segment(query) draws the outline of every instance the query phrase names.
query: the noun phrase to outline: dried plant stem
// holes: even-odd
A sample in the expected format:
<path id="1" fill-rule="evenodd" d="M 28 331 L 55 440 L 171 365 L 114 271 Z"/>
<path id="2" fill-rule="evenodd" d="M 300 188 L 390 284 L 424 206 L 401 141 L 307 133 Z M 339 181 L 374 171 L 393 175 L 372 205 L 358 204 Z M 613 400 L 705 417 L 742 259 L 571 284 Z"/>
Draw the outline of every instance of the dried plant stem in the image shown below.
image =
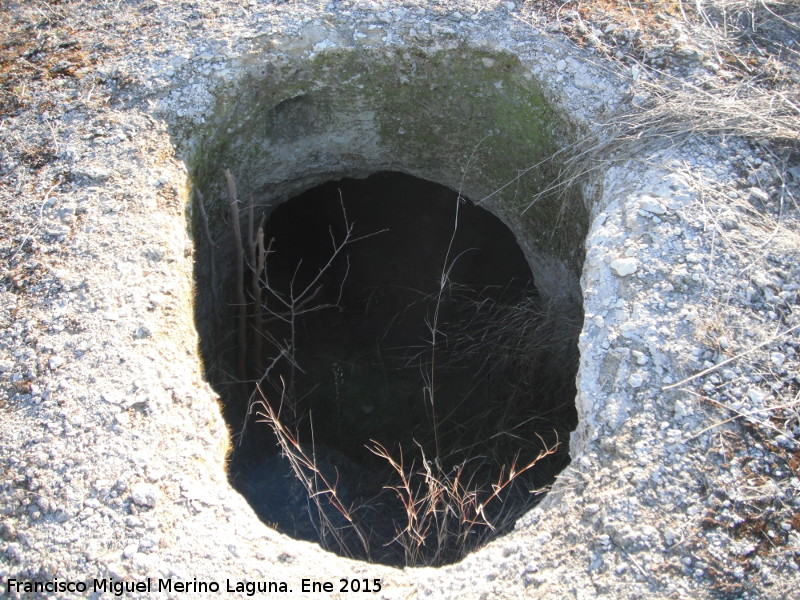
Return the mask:
<path id="1" fill-rule="evenodd" d="M 556 452 L 558 441 L 548 445 L 541 437 L 542 449 L 537 456 L 522 468 L 516 469 L 516 460 L 507 468 L 503 467 L 490 490 L 481 490 L 473 480 L 477 469 L 463 461 L 447 472 L 439 462 L 428 460 L 422 447 L 418 444 L 421 459 L 419 468 L 407 465 L 401 448 L 397 460 L 385 446 L 373 440 L 367 449 L 387 462 L 399 479 L 399 484 L 387 488 L 393 490 L 403 505 L 406 515 L 405 526 L 399 529 L 392 543 L 399 543 L 403 547 L 405 565 L 441 565 L 451 559 L 451 554 L 462 555 L 486 540 L 486 536 L 508 522 L 491 522 L 486 512 L 487 507 L 502 502 L 501 495 L 519 476 L 531 469 L 544 458 Z M 504 506 L 499 518 L 513 519 L 514 511 Z M 476 534 L 479 527 L 485 535 Z"/>
<path id="2" fill-rule="evenodd" d="M 800 328 L 800 324 L 798 324 L 745 351 L 704 370 L 673 384 L 662 387 L 662 391 L 672 389 L 683 385 L 689 382 L 706 375 L 724 366 L 756 351 L 768 345 Z"/>
<path id="3" fill-rule="evenodd" d="M 238 317 L 237 322 L 237 376 L 242 382 L 246 377 L 247 333 L 246 328 L 247 306 L 245 298 L 244 275 L 244 264 L 243 245 L 235 181 L 230 170 L 226 169 L 224 172 L 226 180 L 231 214 L 231 221 L 234 237 L 236 276 L 236 286 Z"/>
<path id="4" fill-rule="evenodd" d="M 255 224 L 253 195 L 251 193 L 248 197 L 248 237 L 247 241 L 248 253 L 248 259 L 251 275 L 250 283 L 252 300 L 254 306 L 253 325 L 255 333 L 253 341 L 252 358 L 252 365 L 256 373 L 262 372 L 262 337 L 260 333 L 263 327 L 262 308 L 262 292 L 260 282 L 260 278 L 265 266 L 266 254 L 263 240 L 264 236 L 263 229 L 266 214 L 262 214 L 257 228 Z"/>
<path id="5" fill-rule="evenodd" d="M 337 491 L 338 481 L 331 480 L 318 468 L 313 451 L 311 457 L 303 448 L 296 437 L 281 421 L 278 414 L 261 390 L 257 385 L 261 397 L 254 405 L 258 423 L 266 423 L 273 431 L 283 454 L 287 459 L 294 474 L 306 490 L 309 499 L 315 507 L 318 520 L 318 531 L 320 539 L 328 546 L 334 544 L 343 554 L 354 557 L 340 525 L 333 522 L 325 508 L 325 502 L 335 509 L 348 523 L 347 527 L 353 531 L 367 556 L 369 555 L 369 544 L 366 536 L 356 523 L 352 515 L 352 507 L 347 506 Z M 284 387 L 282 393 L 281 406 L 286 399 Z"/>
<path id="6" fill-rule="evenodd" d="M 251 245 L 255 248 L 252 252 L 254 266 L 252 272 L 252 276 L 251 285 L 254 303 L 254 329 L 255 331 L 253 352 L 254 356 L 254 364 L 256 372 L 261 372 L 263 368 L 263 358 L 262 354 L 263 346 L 261 332 L 263 328 L 262 299 L 262 291 L 260 283 L 260 279 L 265 267 L 268 250 L 264 246 L 264 236 L 263 225 L 265 218 L 262 214 L 261 221 L 258 226 L 255 242 Z"/>

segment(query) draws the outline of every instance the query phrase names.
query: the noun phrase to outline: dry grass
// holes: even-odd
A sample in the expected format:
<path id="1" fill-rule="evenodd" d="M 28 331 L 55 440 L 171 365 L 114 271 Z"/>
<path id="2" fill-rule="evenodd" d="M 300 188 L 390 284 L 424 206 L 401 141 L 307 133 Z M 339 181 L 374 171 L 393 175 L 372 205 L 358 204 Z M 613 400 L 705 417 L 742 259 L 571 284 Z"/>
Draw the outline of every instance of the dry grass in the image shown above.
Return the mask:
<path id="1" fill-rule="evenodd" d="M 27 11 L 0 10 L 0 56 L 0 116 L 10 115 L 31 107 L 35 97 L 30 92 L 30 86 L 38 86 L 38 82 L 66 78 L 78 79 L 86 75 L 99 60 L 86 48 L 85 40 L 75 30 L 64 24 L 64 10 L 47 2 L 37 2 Z M 40 113 L 56 108 L 44 101 L 33 107 Z"/>
<path id="2" fill-rule="evenodd" d="M 797 223 L 800 215 L 800 7 L 798 0 L 718 0 L 630 2 L 614 0 L 589 0 L 555 5 L 547 1 L 529 3 L 544 8 L 575 44 L 597 51 L 603 66 L 628 79 L 630 86 L 629 110 L 614 115 L 550 161 L 562 165 L 559 178 L 539 197 L 554 194 L 564 197 L 574 185 L 615 165 L 637 160 L 647 163 L 653 152 L 673 147 L 680 162 L 681 148 L 698 139 L 729 145 L 728 173 L 721 178 L 685 161 L 679 171 L 697 193 L 698 202 L 691 208 L 701 212 L 712 251 L 704 266 L 709 274 L 727 260 L 742 274 L 775 271 L 777 256 L 786 282 L 792 281 L 791 263 L 800 245 Z M 710 304 L 698 334 L 716 357 L 714 366 L 673 385 L 709 410 L 710 425 L 686 433 L 685 442 L 705 437 L 735 473 L 737 487 L 711 489 L 705 528 L 721 530 L 728 538 L 751 542 L 756 553 L 737 557 L 744 572 L 756 572 L 754 557 L 786 552 L 789 530 L 797 531 L 800 515 L 788 499 L 797 496 L 791 487 L 800 470 L 800 451 L 779 439 L 795 439 L 800 416 L 800 390 L 792 372 L 797 363 L 775 366 L 770 352 L 796 348 L 798 297 L 786 297 L 761 307 L 743 303 L 734 285 L 742 281 L 737 277 L 707 296 Z M 715 558 L 700 535 L 688 547 L 711 565 L 715 591 L 728 597 L 743 592 L 742 581 L 731 574 L 728 563 Z M 758 380 L 764 403 L 741 409 L 742 397 Z M 764 456 L 739 472 L 735 460 L 762 449 Z M 727 350 L 718 345 L 722 335 L 736 341 Z"/>
<path id="3" fill-rule="evenodd" d="M 543 459 L 556 453 L 559 446 L 558 437 L 550 443 L 541 438 L 539 453 L 520 467 L 514 459 L 507 465 L 497 465 L 487 456 L 472 456 L 447 467 L 450 461 L 443 457 L 428 458 L 422 444 L 417 444 L 418 456 L 399 448 L 394 453 L 374 440 L 368 449 L 385 462 L 394 477 L 387 477 L 384 489 L 392 492 L 405 517 L 390 519 L 396 533 L 391 540 L 373 536 L 375 518 L 389 522 L 391 515 L 399 516 L 399 512 L 390 508 L 392 500 L 380 495 L 356 504 L 344 498 L 340 491 L 339 472 L 327 473 L 317 464 L 313 443 L 310 451 L 299 440 L 299 435 L 280 418 L 284 397 L 273 405 L 258 387 L 260 399 L 252 405 L 258 423 L 265 424 L 271 429 L 282 455 L 307 494 L 309 517 L 324 548 L 352 558 L 389 562 L 407 566 L 441 566 L 459 559 L 509 528 L 529 505 L 529 496 L 546 490 L 530 490 L 530 480 L 522 476 L 536 467 Z M 492 472 L 494 479 L 486 479 Z"/>
<path id="4" fill-rule="evenodd" d="M 533 170 L 555 166 L 559 172 L 551 184 L 530 200 L 523 210 L 554 193 L 566 201 L 569 190 L 592 174 L 606 171 L 612 164 L 645 157 L 655 148 L 676 147 L 698 138 L 739 138 L 757 145 L 779 168 L 779 177 L 787 184 L 795 179 L 788 170 L 796 164 L 800 147 L 800 44 L 800 4 L 795 0 L 728 0 L 687 2 L 676 0 L 641 2 L 602 0 L 559 3 L 544 0 L 525 3 L 534 13 L 548 15 L 576 45 L 593 49 L 606 60 L 600 66 L 628 78 L 630 85 L 630 108 L 614 115 L 557 153 L 519 173 L 518 178 Z M 796 207 L 796 196 L 790 191 L 785 199 Z"/>
<path id="5" fill-rule="evenodd" d="M 283 423 L 279 416 L 280 408 L 286 399 L 283 395 L 277 409 L 269 402 L 261 389 L 257 386 L 260 399 L 252 405 L 258 423 L 265 424 L 270 427 L 282 454 L 288 461 L 292 471 L 307 493 L 309 504 L 309 512 L 313 510 L 312 521 L 316 525 L 319 539 L 325 548 L 336 550 L 341 554 L 353 558 L 369 556 L 370 544 L 363 529 L 355 520 L 353 515 L 354 507 L 346 505 L 337 489 L 339 482 L 330 478 L 318 467 L 313 452 L 310 456 L 300 443 L 296 434 Z"/>
<path id="6" fill-rule="evenodd" d="M 566 196 L 579 181 L 614 164 L 647 155 L 649 149 L 681 145 L 697 138 L 739 138 L 760 146 L 778 168 L 778 178 L 785 182 L 780 198 L 781 207 L 798 209 L 788 170 L 796 161 L 800 132 L 798 53 L 793 42 L 798 36 L 798 3 L 733 0 L 687 4 L 680 1 L 632 2 L 598 1 L 560 4 L 530 3 L 549 10 L 572 40 L 624 65 L 630 77 L 632 102 L 628 111 L 609 117 L 601 127 L 544 161 L 560 167 L 560 175 L 531 202 L 550 195 Z M 500 503 L 502 493 L 520 476 L 555 449 L 543 440 L 544 451 L 520 469 L 513 465 L 479 484 L 476 478 L 481 469 L 439 451 L 437 436 L 435 456 L 430 461 L 422 444 L 414 461 L 410 452 L 392 451 L 377 442 L 370 449 L 393 469 L 396 483 L 388 485 L 405 508 L 406 520 L 393 541 L 403 548 L 405 565 L 441 564 L 478 546 L 501 524 L 486 514 L 486 506 Z M 277 414 L 263 398 L 257 402 L 260 419 L 269 424 L 319 515 L 320 538 L 346 554 L 370 553 L 368 535 L 338 494 L 336 481 L 327 480 L 298 442 L 298 435 L 281 423 Z M 527 327 L 548 321 L 518 306 L 481 322 L 484 329 L 476 346 L 466 336 L 455 354 L 469 355 L 484 352 L 494 357 L 506 356 L 511 362 L 530 357 L 533 350 L 525 344 L 536 337 L 505 337 L 508 330 L 524 332 Z M 740 214 L 757 221 L 764 238 L 741 245 L 742 258 L 754 261 L 777 229 L 771 214 L 752 214 L 752 207 L 740 206 Z M 698 184 L 709 203 L 732 205 L 726 190 Z M 768 418 L 756 419 L 769 425 L 771 416 L 787 407 L 797 412 L 797 396 L 766 410 Z M 332 506 L 357 536 L 349 537 L 328 515 L 326 505 Z M 438 351 L 436 318 L 431 325 L 431 353 Z M 445 289 L 451 264 L 446 256 L 439 294 Z M 658 50 L 666 36 L 678 36 L 665 53 Z M 738 413 L 719 425 L 735 420 L 750 420 L 757 415 Z M 629 30 L 623 39 L 607 23 Z M 432 390 L 434 358 L 425 388 Z M 513 511 L 499 513 L 501 520 L 513 518 Z M 691 50 L 692 59 L 683 61 L 680 53 Z M 432 408 L 436 405 L 432 394 L 427 395 Z M 362 548 L 351 548 L 353 538 Z M 704 375 L 700 373 L 677 386 Z"/>
<path id="7" fill-rule="evenodd" d="M 441 412 L 414 434 L 411 451 L 373 441 L 366 449 L 383 461 L 379 476 L 385 488 L 370 498 L 344 499 L 338 467 L 331 473 L 317 461 L 311 411 L 301 411 L 295 379 L 309 376 L 298 366 L 296 332 L 304 315 L 339 306 L 350 263 L 348 257 L 340 279 L 329 280 L 328 272 L 348 245 L 381 232 L 353 238 L 353 227 L 341 201 L 343 233 L 338 239 L 331 228 L 329 257 L 309 281 L 298 282 L 299 262 L 285 291 L 276 287 L 270 272 L 271 243 L 264 247 L 263 214 L 257 226 L 252 200 L 241 211 L 232 173 L 225 171 L 236 262 L 235 291 L 237 379 L 242 382 L 255 375 L 238 441 L 241 446 L 248 421 L 269 426 L 271 444 L 284 457 L 307 497 L 307 516 L 322 546 L 346 556 L 413 566 L 437 566 L 455 561 L 512 526 L 563 465 L 564 450 L 559 447 L 575 409 L 552 400 L 562 398 L 564 385 L 573 385 L 571 375 L 554 390 L 541 389 L 542 362 L 570 361 L 577 369 L 577 356 L 563 357 L 559 349 L 574 346 L 580 323 L 562 324 L 534 293 L 515 305 L 489 299 L 495 295 L 474 291 L 449 281 L 451 263 L 446 255 L 441 287 L 428 298 L 436 315 L 429 325 L 431 335 L 420 368 L 426 403 Z M 510 392 L 499 381 L 480 407 L 468 397 L 453 398 L 443 387 L 448 378 L 434 384 L 434 377 L 448 373 L 459 362 L 480 366 L 473 376 L 471 396 L 490 370 L 498 380 L 517 380 Z M 346 477 L 346 488 L 368 489 L 377 475 L 362 465 L 357 476 Z M 255 336 L 266 340 L 265 357 L 253 357 Z M 327 285 L 337 289 L 333 303 L 322 299 L 321 288 Z M 538 404 L 530 405 L 531 389 L 537 389 Z M 286 336 L 277 334 L 272 325 L 284 327 Z M 461 325 L 449 332 L 451 319 Z M 372 422 L 379 432 L 390 428 Z M 465 411 L 470 415 L 468 422 L 459 418 Z M 453 239 L 459 226 L 455 219 Z"/>
<path id="8" fill-rule="evenodd" d="M 507 529 L 519 515 L 520 506 L 506 505 L 498 512 L 495 507 L 504 502 L 512 504 L 505 493 L 519 476 L 532 469 L 544 458 L 557 452 L 558 442 L 549 445 L 542 439 L 542 449 L 536 457 L 525 465 L 518 468 L 514 460 L 508 467 L 502 466 L 495 482 L 488 486 L 478 480 L 481 469 L 475 467 L 472 460 L 464 460 L 451 469 L 444 468 L 438 458 L 429 461 L 422 446 L 418 445 L 420 454 L 419 466 L 405 464 L 401 448 L 395 456 L 381 444 L 374 441 L 370 449 L 375 455 L 387 461 L 399 479 L 399 483 L 389 488 L 395 492 L 405 511 L 406 519 L 404 526 L 399 528 L 392 543 L 401 545 L 404 552 L 404 564 L 408 566 L 441 566 L 462 557 L 483 544 L 497 531 Z"/>

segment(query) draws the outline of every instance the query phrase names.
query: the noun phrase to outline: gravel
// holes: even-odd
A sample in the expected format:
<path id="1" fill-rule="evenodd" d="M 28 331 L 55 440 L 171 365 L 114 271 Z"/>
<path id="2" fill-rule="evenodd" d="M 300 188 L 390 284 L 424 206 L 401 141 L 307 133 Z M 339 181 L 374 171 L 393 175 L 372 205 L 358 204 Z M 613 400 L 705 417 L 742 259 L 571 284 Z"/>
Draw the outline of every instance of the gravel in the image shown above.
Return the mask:
<path id="1" fill-rule="evenodd" d="M 712 54 L 682 37 L 673 44 L 642 46 L 623 23 L 585 23 L 576 12 L 562 11 L 560 25 L 525 2 L 237 2 L 202 0 L 176 3 L 150 2 L 7 3 L 0 20 L 6 33 L 0 83 L 0 388 L 0 587 L 10 597 L 113 597 L 94 589 L 104 580 L 128 582 L 127 598 L 176 597 L 183 593 L 138 589 L 135 583 L 184 582 L 193 597 L 247 596 L 245 582 L 284 582 L 292 597 L 334 597 L 342 579 L 379 580 L 381 598 L 787 598 L 794 594 L 800 563 L 800 423 L 797 398 L 800 387 L 800 238 L 798 224 L 798 167 L 765 147 L 734 139 L 690 140 L 679 145 L 654 140 L 646 153 L 611 160 L 586 186 L 594 199 L 582 281 L 585 315 L 576 403 L 581 421 L 570 442 L 573 460 L 543 502 L 521 519 L 514 530 L 453 566 L 399 570 L 345 559 L 283 536 L 261 523 L 226 480 L 227 429 L 198 357 L 192 295 L 193 243 L 185 219 L 190 189 L 180 150 L 215 108 L 213 91 L 237 82 L 237 66 L 257 59 L 256 48 L 311 56 L 343 42 L 330 26 L 370 29 L 364 45 L 471 44 L 518 52 L 551 101 L 562 108 L 580 132 L 627 102 L 623 95 L 647 70 L 626 60 L 645 51 L 645 64 L 669 63 L 682 78 L 711 77 Z M 86 583 L 88 591 L 69 589 L 30 594 L 8 581 Z M 333 592 L 302 592 L 303 579 L 332 583 Z M 578 49 L 569 35 L 597 41 Z"/>

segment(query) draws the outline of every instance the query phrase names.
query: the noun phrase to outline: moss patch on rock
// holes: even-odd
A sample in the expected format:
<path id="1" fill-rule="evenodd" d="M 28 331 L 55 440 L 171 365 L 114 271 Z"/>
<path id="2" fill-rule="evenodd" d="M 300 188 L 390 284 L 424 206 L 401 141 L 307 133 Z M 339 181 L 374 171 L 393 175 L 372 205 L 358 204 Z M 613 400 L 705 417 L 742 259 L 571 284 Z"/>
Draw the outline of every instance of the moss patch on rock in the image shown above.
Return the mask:
<path id="1" fill-rule="evenodd" d="M 234 83 L 219 87 L 215 115 L 196 136 L 189 162 L 194 181 L 211 201 L 212 230 L 226 227 L 219 218 L 225 211 L 222 169 L 230 168 L 240 183 L 242 195 L 253 192 L 259 205 L 277 204 L 310 187 L 342 177 L 363 177 L 381 170 L 400 171 L 448 186 L 493 212 L 510 227 L 521 244 L 535 276 L 544 285 L 543 294 L 569 299 L 579 299 L 578 280 L 586 222 L 583 206 L 575 197 L 543 197 L 523 212 L 533 198 L 555 178 L 557 165 L 549 159 L 570 136 L 567 125 L 544 99 L 538 82 L 515 55 L 464 46 L 449 50 L 414 47 L 385 49 L 335 48 L 291 58 L 271 53 L 261 61 L 254 58 Z M 547 281 L 563 281 L 565 276 L 573 282 L 568 291 L 554 289 Z M 220 273 L 231 257 L 219 252 Z M 527 169 L 544 161 L 542 168 Z"/>

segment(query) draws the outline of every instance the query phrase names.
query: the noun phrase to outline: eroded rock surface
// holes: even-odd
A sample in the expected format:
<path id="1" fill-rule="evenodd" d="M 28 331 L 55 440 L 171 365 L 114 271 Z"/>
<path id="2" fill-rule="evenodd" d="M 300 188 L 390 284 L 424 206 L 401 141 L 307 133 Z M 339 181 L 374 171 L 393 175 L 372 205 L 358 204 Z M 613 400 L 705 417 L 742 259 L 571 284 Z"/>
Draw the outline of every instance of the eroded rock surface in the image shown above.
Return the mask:
<path id="1" fill-rule="evenodd" d="M 532 166 L 641 99 L 645 66 L 618 63 L 602 48 L 611 37 L 625 57 L 624 26 L 578 32 L 592 42 L 580 49 L 526 2 L 197 2 L 9 3 L 1 18 L 5 32 L 0 110 L 0 182 L 2 245 L 0 477 L 0 575 L 10 597 L 25 596 L 7 580 L 65 581 L 170 579 L 180 581 L 286 581 L 292 597 L 321 597 L 301 592 L 301 579 L 381 578 L 381 597 L 551 598 L 788 598 L 794 591 L 800 553 L 800 491 L 797 486 L 798 286 L 797 168 L 741 141 L 648 139 L 620 147 L 576 183 L 588 212 L 585 260 L 577 270 L 585 315 L 576 401 L 580 422 L 570 441 L 572 461 L 543 502 L 521 520 L 513 532 L 447 568 L 398 570 L 344 559 L 278 534 L 257 519 L 226 479 L 225 458 L 231 441 L 214 395 L 203 379 L 193 305 L 193 266 L 202 242 L 191 239 L 190 190 L 200 182 L 212 189 L 214 157 L 228 152 L 250 167 L 268 156 L 278 170 L 255 183 L 279 197 L 314 183 L 335 165 L 365 173 L 396 155 L 452 185 L 460 172 L 514 230 L 539 278 L 558 282 L 564 267 L 542 255 L 547 232 L 535 231 L 494 192 L 531 194 L 512 172 Z M 397 110 L 378 89 L 348 88 L 346 77 L 361 73 L 376 86 L 387 63 L 409 72 L 432 57 L 450 61 L 450 79 L 429 82 L 446 107 L 495 106 L 512 144 L 528 134 L 533 112 L 560 121 L 551 145 L 509 167 L 508 147 L 462 135 L 450 113 L 441 122 L 421 114 L 426 131 L 386 119 Z M 331 139 L 324 127 L 291 149 L 291 141 L 325 117 L 303 99 L 314 93 L 329 95 L 332 116 L 351 110 L 354 138 Z M 682 77 L 698 79 L 711 71 L 711 56 L 688 40 L 651 60 L 677 55 Z M 476 104 L 465 102 L 477 71 L 495 87 Z M 270 123 L 283 148 L 255 148 L 252 141 Z M 537 89 L 527 106 L 497 106 L 516 85 L 516 100 Z M 246 115 L 236 111 L 243 93 L 265 99 Z M 400 97 L 400 79 L 390 101 L 431 105 L 431 97 Z M 583 23 L 575 11 L 561 16 L 571 32 Z M 274 112 L 292 114 L 292 128 L 282 131 Z M 436 156 L 411 156 L 424 147 L 437 148 Z M 354 91 L 346 101 L 334 96 L 337 88 Z M 238 142 L 254 153 L 237 155 Z"/>

